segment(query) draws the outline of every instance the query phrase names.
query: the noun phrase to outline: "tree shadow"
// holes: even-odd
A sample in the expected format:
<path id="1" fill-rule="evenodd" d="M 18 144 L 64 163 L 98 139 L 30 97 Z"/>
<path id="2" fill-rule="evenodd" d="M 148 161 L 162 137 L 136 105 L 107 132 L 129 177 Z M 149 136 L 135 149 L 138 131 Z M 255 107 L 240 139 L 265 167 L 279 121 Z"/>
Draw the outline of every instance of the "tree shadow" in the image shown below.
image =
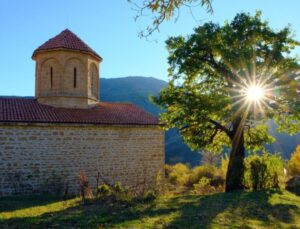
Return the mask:
<path id="1" fill-rule="evenodd" d="M 62 201 L 63 199 L 64 198 L 56 195 L 44 194 L 46 195 L 37 195 L 19 196 L 1 197 L 0 200 L 0 213 L 13 211 L 38 206 L 46 205 L 57 202 L 58 201 Z"/>
<path id="2" fill-rule="evenodd" d="M 288 189 L 288 191 L 298 196 L 300 196 L 300 188 L 296 189 Z"/>
<path id="3" fill-rule="evenodd" d="M 233 225 L 238 227 L 249 228 L 247 221 L 251 220 L 260 221 L 260 226 L 267 227 L 274 227 L 281 223 L 295 223 L 292 215 L 300 215 L 300 208 L 292 204 L 272 204 L 269 199 L 275 194 L 280 194 L 280 191 L 268 191 L 245 192 L 225 193 L 220 193 L 204 196 L 194 195 L 178 196 L 167 199 L 163 202 L 156 202 L 145 204 L 138 203 L 124 204 L 113 204 L 112 206 L 102 203 L 96 203 L 88 205 L 80 205 L 66 209 L 62 211 L 53 213 L 47 213 L 37 217 L 17 218 L 6 220 L 0 220 L 0 228 L 31 228 L 100 228 L 127 227 L 132 227 L 130 223 L 145 222 L 151 218 L 151 228 L 209 228 L 215 226 L 219 226 L 232 228 Z M 164 220 L 173 214 L 176 216 Z"/>
<path id="4" fill-rule="evenodd" d="M 244 219 L 260 221 L 263 226 L 271 226 L 275 223 L 294 223 L 292 212 L 300 214 L 300 209 L 296 205 L 288 204 L 278 204 L 272 205 L 269 200 L 273 194 L 281 194 L 281 191 L 268 190 L 270 191 L 243 192 L 227 193 L 222 193 L 203 197 L 195 204 L 182 206 L 181 210 L 181 215 L 170 223 L 169 227 L 185 225 L 190 228 L 205 228 L 209 227 L 214 223 L 218 225 L 232 227 L 232 225 L 236 225 L 247 228 L 248 227 L 247 223 Z M 215 220 L 219 214 L 224 214 L 223 220 L 219 221 Z"/>

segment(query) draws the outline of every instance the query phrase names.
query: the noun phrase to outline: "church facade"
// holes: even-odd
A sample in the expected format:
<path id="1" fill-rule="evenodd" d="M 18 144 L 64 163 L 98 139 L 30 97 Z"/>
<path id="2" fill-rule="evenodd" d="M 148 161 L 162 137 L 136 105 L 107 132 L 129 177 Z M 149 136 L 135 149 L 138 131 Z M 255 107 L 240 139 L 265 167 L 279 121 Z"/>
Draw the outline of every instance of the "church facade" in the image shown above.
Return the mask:
<path id="1" fill-rule="evenodd" d="M 65 30 L 46 42 L 34 51 L 32 57 L 36 62 L 35 97 L 0 97 L 0 196 L 15 194 L 40 193 L 45 192 L 79 194 L 79 174 L 85 174 L 91 186 L 95 188 L 96 184 L 107 182 L 111 184 L 118 182 L 129 188 L 153 188 L 158 173 L 162 171 L 164 163 L 164 133 L 159 124 L 157 118 L 134 105 L 125 103 L 108 103 L 99 100 L 99 69 L 102 58 L 92 49 L 73 33 L 69 30 Z"/>

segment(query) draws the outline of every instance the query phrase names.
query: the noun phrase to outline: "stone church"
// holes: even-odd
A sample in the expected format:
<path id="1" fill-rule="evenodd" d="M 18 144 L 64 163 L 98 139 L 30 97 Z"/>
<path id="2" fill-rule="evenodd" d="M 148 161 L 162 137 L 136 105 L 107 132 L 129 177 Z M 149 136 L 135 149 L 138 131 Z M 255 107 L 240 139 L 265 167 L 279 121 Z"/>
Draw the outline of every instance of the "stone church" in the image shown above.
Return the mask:
<path id="1" fill-rule="evenodd" d="M 162 170 L 164 163 L 164 133 L 159 124 L 157 118 L 153 116 L 134 105 L 126 103 L 108 103 L 99 99 L 99 69 L 102 58 L 70 30 L 67 29 L 50 39 L 34 51 L 32 57 L 36 63 L 35 74 L 35 97 L 0 97 L 0 196 L 15 194 L 54 192 L 66 192 L 74 194 L 79 193 L 79 185 L 78 174 L 84 173 L 93 188 L 104 180 L 112 184 L 119 182 L 129 188 L 136 188 L 142 186 L 153 187 L 158 172 Z"/>

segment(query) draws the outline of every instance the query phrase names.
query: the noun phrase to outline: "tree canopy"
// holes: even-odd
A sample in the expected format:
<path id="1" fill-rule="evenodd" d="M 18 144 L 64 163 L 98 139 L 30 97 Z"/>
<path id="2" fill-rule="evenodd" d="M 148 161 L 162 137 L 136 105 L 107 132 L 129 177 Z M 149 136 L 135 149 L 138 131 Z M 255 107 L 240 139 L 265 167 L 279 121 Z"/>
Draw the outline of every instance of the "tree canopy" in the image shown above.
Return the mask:
<path id="1" fill-rule="evenodd" d="M 243 172 L 242 164 L 244 155 L 244 148 L 255 151 L 264 149 L 264 144 L 274 142 L 273 137 L 269 135 L 267 121 L 273 119 L 278 126 L 278 130 L 293 134 L 300 131 L 300 101 L 299 97 L 300 81 L 299 75 L 300 69 L 297 57 L 293 54 L 293 49 L 300 44 L 293 38 L 289 26 L 277 31 L 270 28 L 268 22 L 261 20 L 261 13 L 257 12 L 254 16 L 244 13 L 236 15 L 232 22 L 228 22 L 223 26 L 210 22 L 196 28 L 194 33 L 186 38 L 181 36 L 169 38 L 166 42 L 169 53 L 168 61 L 170 66 L 169 70 L 170 80 L 168 85 L 154 101 L 166 110 L 161 116 L 161 121 L 166 124 L 167 128 L 178 128 L 184 139 L 190 147 L 197 150 L 211 148 L 231 147 L 232 151 L 229 166 L 241 167 L 239 171 L 232 172 L 229 167 L 229 176 Z M 237 165 L 232 162 L 239 158 Z M 232 183 L 242 183 L 240 179 Z M 256 98 L 261 92 L 260 99 Z"/>

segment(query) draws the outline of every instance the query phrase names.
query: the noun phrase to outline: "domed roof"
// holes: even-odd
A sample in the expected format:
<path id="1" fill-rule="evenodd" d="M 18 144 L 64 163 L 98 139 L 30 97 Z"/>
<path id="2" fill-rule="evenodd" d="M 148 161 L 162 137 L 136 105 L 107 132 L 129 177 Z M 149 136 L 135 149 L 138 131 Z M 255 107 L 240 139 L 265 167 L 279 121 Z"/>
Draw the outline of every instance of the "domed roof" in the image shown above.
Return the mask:
<path id="1" fill-rule="evenodd" d="M 91 54 L 100 60 L 102 60 L 101 56 L 99 55 L 83 41 L 75 34 L 71 31 L 68 29 L 66 29 L 59 34 L 52 38 L 47 41 L 36 49 L 33 53 L 32 57 L 33 57 L 39 52 L 50 50 L 66 49 L 86 52 Z"/>

